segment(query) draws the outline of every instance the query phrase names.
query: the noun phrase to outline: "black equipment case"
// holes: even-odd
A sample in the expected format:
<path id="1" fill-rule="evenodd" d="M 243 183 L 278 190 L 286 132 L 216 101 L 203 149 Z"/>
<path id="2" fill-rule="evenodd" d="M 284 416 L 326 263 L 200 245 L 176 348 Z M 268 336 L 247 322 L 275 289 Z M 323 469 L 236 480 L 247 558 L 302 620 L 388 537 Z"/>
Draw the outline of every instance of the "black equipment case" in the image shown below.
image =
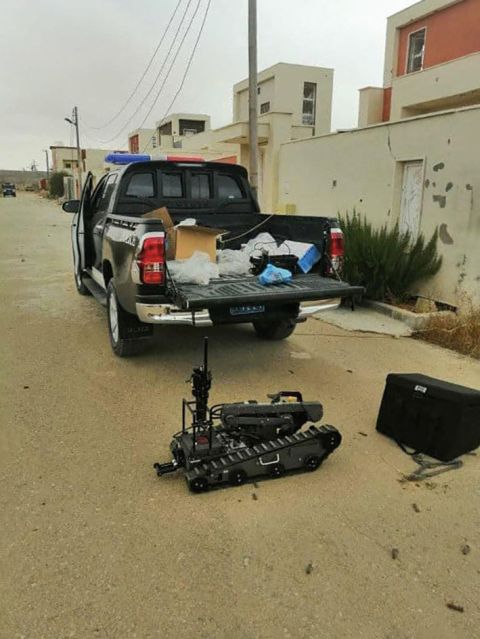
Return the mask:
<path id="1" fill-rule="evenodd" d="M 442 461 L 449 461 L 480 446 L 480 391 L 432 378 L 419 374 L 388 374 L 376 427 L 378 431 L 392 438 L 397 442 Z"/>

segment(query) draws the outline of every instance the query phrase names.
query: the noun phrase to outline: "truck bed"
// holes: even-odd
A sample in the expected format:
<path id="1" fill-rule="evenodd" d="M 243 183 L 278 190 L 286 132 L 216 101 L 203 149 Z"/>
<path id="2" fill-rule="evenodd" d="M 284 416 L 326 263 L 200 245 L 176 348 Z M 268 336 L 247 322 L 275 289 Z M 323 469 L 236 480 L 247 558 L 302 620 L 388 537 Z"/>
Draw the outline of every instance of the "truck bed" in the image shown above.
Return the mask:
<path id="1" fill-rule="evenodd" d="M 315 274 L 300 274 L 294 276 L 291 282 L 278 284 L 270 286 L 264 286 L 259 283 L 256 277 L 246 278 L 222 278 L 213 280 L 206 286 L 202 286 L 190 284 L 176 284 L 174 294 L 176 303 L 181 309 L 192 310 L 226 306 L 241 306 L 249 304 L 277 303 L 282 304 L 292 302 L 312 301 L 359 295 L 363 294 L 363 288 L 358 286 L 352 286 L 347 283 Z"/>

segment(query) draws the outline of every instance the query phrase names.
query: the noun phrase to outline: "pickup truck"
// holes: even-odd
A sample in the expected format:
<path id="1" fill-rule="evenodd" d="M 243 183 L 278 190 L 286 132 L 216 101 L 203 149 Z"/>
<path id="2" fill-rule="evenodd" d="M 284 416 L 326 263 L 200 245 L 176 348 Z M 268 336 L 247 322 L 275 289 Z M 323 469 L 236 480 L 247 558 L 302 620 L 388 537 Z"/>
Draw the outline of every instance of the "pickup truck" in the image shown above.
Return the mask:
<path id="1" fill-rule="evenodd" d="M 338 307 L 342 298 L 352 298 L 363 291 L 342 281 L 339 276 L 343 254 L 343 237 L 336 219 L 316 216 L 273 215 L 262 214 L 243 167 L 224 163 L 196 161 L 152 161 L 129 163 L 104 175 L 93 189 L 93 175 L 87 176 L 80 200 L 65 201 L 63 210 L 74 214 L 71 226 L 75 285 L 81 295 L 91 294 L 107 308 L 110 341 L 114 353 L 121 357 L 136 353 L 152 335 L 154 325 L 190 325 L 196 327 L 237 323 L 251 323 L 260 339 L 282 340 L 293 333 L 297 323 L 320 311 Z M 174 223 L 193 217 L 200 226 L 226 230 L 228 234 L 222 236 L 225 247 L 237 249 L 261 232 L 268 232 L 276 238 L 314 243 L 322 257 L 308 274 L 295 274 L 291 282 L 267 286 L 261 285 L 255 277 L 219 277 L 204 285 L 176 283 L 170 275 L 165 253 L 166 233 L 161 220 L 141 217 L 146 213 L 166 206 Z"/>

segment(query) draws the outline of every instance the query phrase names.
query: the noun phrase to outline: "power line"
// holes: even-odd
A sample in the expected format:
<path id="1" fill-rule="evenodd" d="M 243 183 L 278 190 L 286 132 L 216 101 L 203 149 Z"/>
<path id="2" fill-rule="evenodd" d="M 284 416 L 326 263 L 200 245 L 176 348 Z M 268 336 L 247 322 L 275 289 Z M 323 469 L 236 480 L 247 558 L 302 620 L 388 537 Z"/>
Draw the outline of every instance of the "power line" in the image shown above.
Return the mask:
<path id="1" fill-rule="evenodd" d="M 172 23 L 183 0 L 178 0 L 177 4 L 163 33 L 147 65 L 135 87 L 119 111 L 104 124 L 100 126 L 89 125 L 82 120 L 82 123 L 88 128 L 95 130 L 99 130 L 108 127 L 111 123 L 117 119 L 119 115 L 123 112 L 130 102 L 140 86 L 151 67 L 154 60 L 159 50 L 163 43 Z"/>
<path id="2" fill-rule="evenodd" d="M 187 76 L 189 71 L 200 40 L 209 11 L 212 0 L 208 0 L 206 10 L 192 51 L 179 87 L 163 116 L 160 121 L 160 125 L 169 113 L 178 96 L 183 88 Z M 142 122 L 139 128 L 141 128 L 151 113 L 158 99 L 161 89 L 160 89 L 156 96 L 154 101 L 149 111 Z M 151 142 L 150 139 L 142 151 L 143 154 Z"/>
<path id="3" fill-rule="evenodd" d="M 149 90 L 142 100 L 137 108 L 118 132 L 117 134 L 107 140 L 101 141 L 104 145 L 118 139 L 127 128 L 135 116 L 140 110 L 152 92 L 164 68 L 173 49 L 189 8 L 194 0 L 189 0 L 171 45 L 163 63 L 155 78 Z M 201 4 L 201 0 L 197 0 L 197 5 L 192 15 L 178 47 L 175 53 L 168 70 L 157 94 L 147 116 L 151 113 L 155 104 L 169 77 L 173 67 L 181 50 Z M 147 118 L 145 117 L 138 129 L 142 126 Z"/>

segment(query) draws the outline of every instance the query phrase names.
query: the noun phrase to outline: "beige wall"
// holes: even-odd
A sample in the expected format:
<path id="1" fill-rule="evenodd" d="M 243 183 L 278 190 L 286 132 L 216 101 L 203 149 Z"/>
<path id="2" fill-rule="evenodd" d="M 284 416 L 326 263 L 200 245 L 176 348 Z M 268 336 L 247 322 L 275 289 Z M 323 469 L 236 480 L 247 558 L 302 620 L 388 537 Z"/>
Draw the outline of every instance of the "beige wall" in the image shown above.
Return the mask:
<path id="1" fill-rule="evenodd" d="M 156 130 L 152 128 L 141 128 L 131 131 L 128 135 L 128 139 L 134 135 L 138 135 L 139 141 L 139 152 L 150 153 L 154 149 L 152 137 L 153 139 L 155 136 L 155 147 L 158 144 L 156 136 Z M 127 149 L 129 146 L 127 143 Z"/>
<path id="2" fill-rule="evenodd" d="M 480 85 L 480 52 L 417 72 L 394 78 L 392 82 L 392 95 L 391 118 L 393 120 L 416 115 L 409 110 L 416 107 L 430 110 L 432 102 L 436 102 L 434 110 L 439 110 L 449 108 L 448 101 L 452 96 L 461 96 L 464 105 L 470 94 L 477 97 L 475 102 L 479 103 L 478 92 Z"/>
<path id="3" fill-rule="evenodd" d="M 393 225 L 399 218 L 403 161 L 424 160 L 424 186 L 421 225 L 421 230 L 429 237 L 437 227 L 440 231 L 439 249 L 444 260 L 441 272 L 431 281 L 421 286 L 419 290 L 423 294 L 454 305 L 458 303 L 464 291 L 480 300 L 480 165 L 478 153 L 480 146 L 480 108 L 474 107 L 460 110 L 324 136 L 283 144 L 280 149 L 277 210 L 284 210 L 289 205 L 293 205 L 299 214 L 310 214 L 332 216 L 355 209 L 377 225 L 386 223 Z"/>
<path id="4" fill-rule="evenodd" d="M 381 122 L 383 118 L 383 108 L 384 92 L 383 88 L 373 87 L 366 87 L 359 90 L 359 104 L 358 127 L 363 127 Z"/>

